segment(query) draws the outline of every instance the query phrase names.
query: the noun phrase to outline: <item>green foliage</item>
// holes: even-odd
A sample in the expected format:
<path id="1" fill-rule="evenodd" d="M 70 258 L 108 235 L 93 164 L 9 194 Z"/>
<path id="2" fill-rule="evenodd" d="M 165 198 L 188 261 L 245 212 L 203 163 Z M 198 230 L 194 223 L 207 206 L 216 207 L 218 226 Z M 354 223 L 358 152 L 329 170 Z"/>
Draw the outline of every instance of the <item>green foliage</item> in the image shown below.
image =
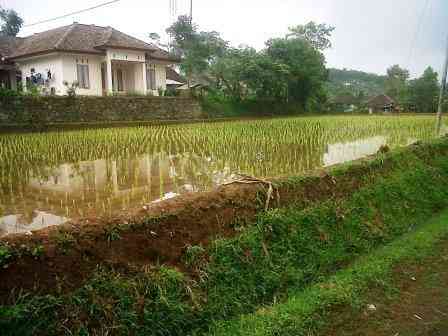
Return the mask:
<path id="1" fill-rule="evenodd" d="M 420 78 L 413 80 L 409 83 L 409 101 L 413 106 L 417 112 L 430 113 L 435 113 L 437 109 L 437 106 L 439 94 L 439 89 L 438 74 L 430 67 L 428 67 Z"/>
<path id="2" fill-rule="evenodd" d="M 303 108 L 293 103 L 280 102 L 270 99 L 259 99 L 253 98 L 242 100 L 235 100 L 225 95 L 219 91 L 213 91 L 201 98 L 201 103 L 203 110 L 207 113 L 210 118 L 218 118 L 227 117 L 225 118 L 238 117 L 281 116 L 303 114 L 304 112 Z"/>
<path id="3" fill-rule="evenodd" d="M 312 22 L 304 26 L 291 27 L 291 33 L 282 38 L 272 39 L 266 42 L 266 48 L 258 52 L 254 49 L 247 46 L 236 48 L 229 47 L 227 42 L 223 40 L 217 32 L 198 32 L 198 27 L 190 21 L 190 17 L 182 17 L 166 31 L 174 38 L 174 51 L 183 58 L 181 67 L 189 79 L 193 79 L 206 76 L 210 78 L 210 89 L 221 93 L 234 102 L 248 99 L 271 100 L 283 103 L 291 102 L 299 106 L 303 109 L 318 110 L 326 99 L 323 83 L 327 80 L 327 74 L 325 67 L 325 56 L 320 52 L 331 45 L 329 38 L 334 28 L 322 24 L 318 25 Z"/>
<path id="4" fill-rule="evenodd" d="M 339 177 L 344 176 L 362 187 L 337 198 L 330 198 L 320 203 L 308 203 L 270 211 L 259 215 L 254 225 L 241 227 L 241 234 L 233 238 L 215 240 L 207 250 L 209 262 L 198 270 L 200 277 L 190 280 L 176 270 L 164 267 L 125 275 L 101 268 L 92 279 L 80 289 L 63 297 L 51 300 L 35 297 L 10 306 L 3 306 L 1 312 L 8 316 L 2 330 L 11 331 L 13 326 L 27 327 L 39 334 L 50 328 L 56 334 L 66 332 L 90 334 L 143 335 L 196 335 L 208 331 L 210 326 L 243 313 L 252 313 L 269 304 L 287 302 L 287 298 L 316 283 L 323 281 L 356 258 L 415 229 L 435 212 L 448 205 L 448 192 L 445 187 L 448 182 L 447 141 L 443 140 L 432 145 L 416 146 L 400 152 L 383 154 L 380 159 L 366 163 L 362 171 L 356 166 L 338 171 Z M 331 286 L 331 293 L 339 295 L 323 297 L 325 305 L 340 301 L 341 296 L 350 301 L 354 293 L 351 286 Z M 191 247 L 187 258 L 193 263 L 203 254 L 201 247 Z M 287 330 L 294 330 L 287 320 L 276 321 Z M 26 320 L 21 318 L 23 311 L 32 310 L 33 314 Z M 288 183 L 303 183 L 303 179 L 292 180 Z M 47 302 L 33 308 L 34 302 Z M 282 318 L 281 312 L 273 318 Z M 371 174 L 364 174 L 369 167 Z M 381 171 L 376 171 L 378 166 L 383 167 Z"/>
<path id="5" fill-rule="evenodd" d="M 10 10 L 5 9 L 0 6 L 0 24 L 1 22 L 0 31 L 0 35 L 15 37 L 19 32 L 23 25 L 23 20 L 18 14 L 15 10 L 9 9 Z"/>
<path id="6" fill-rule="evenodd" d="M 203 256 L 205 252 L 205 249 L 201 246 L 193 246 L 189 245 L 186 249 L 184 256 L 184 260 L 187 266 L 191 267 L 198 263 L 198 262 Z"/>
<path id="7" fill-rule="evenodd" d="M 249 47 L 228 49 L 225 54 L 218 58 L 210 69 L 212 75 L 217 81 L 217 89 L 222 91 L 230 100 L 239 101 L 250 99 L 271 100 L 280 103 L 294 103 L 303 109 L 314 110 L 319 109 L 319 103 L 325 102 L 325 94 L 323 88 L 323 84 L 327 78 L 324 56 L 303 38 L 288 38 L 270 39 L 266 44 L 266 49 L 259 52 Z"/>
<path id="8" fill-rule="evenodd" d="M 167 88 L 164 92 L 164 96 L 171 97 L 175 97 L 180 95 L 180 94 L 179 90 L 177 90 L 174 88 Z"/>
<path id="9" fill-rule="evenodd" d="M 325 58 L 321 52 L 314 48 L 305 40 L 298 38 L 293 39 L 289 38 L 280 38 L 268 40 L 266 52 L 273 60 L 288 67 L 289 69 L 289 74 L 286 80 L 286 84 L 285 99 L 301 104 L 304 109 L 306 109 L 311 98 L 318 97 L 323 94 L 323 85 L 328 77 L 328 73 L 325 67 Z"/>
<path id="10" fill-rule="evenodd" d="M 379 94 L 384 93 L 386 77 L 378 75 L 354 70 L 330 68 L 329 71 L 329 81 L 325 84 L 329 97 L 335 97 L 348 94 L 357 97 L 361 93 L 366 96 L 359 99 L 359 103 L 364 103 L 366 98 L 370 96 L 374 96 Z"/>
<path id="11" fill-rule="evenodd" d="M 193 329 L 193 307 L 187 304 L 190 298 L 184 277 L 181 273 L 173 269 L 162 267 L 147 273 L 132 277 L 126 277 L 108 269 L 99 269 L 88 283 L 68 296 L 57 298 L 53 296 L 36 297 L 28 296 L 19 297 L 13 306 L 0 306 L 0 327 L 3 335 L 33 335 L 37 334 L 54 335 L 70 334 L 83 335 L 108 334 L 119 335 L 184 335 L 186 330 Z M 59 324 L 61 318 L 68 318 L 65 322 Z"/>
<path id="12" fill-rule="evenodd" d="M 105 232 L 106 240 L 110 243 L 121 239 L 121 232 L 123 231 L 123 227 L 119 225 L 114 225 L 112 226 L 108 226 L 105 228 Z"/>
<path id="13" fill-rule="evenodd" d="M 15 90 L 8 89 L 6 88 L 0 87 L 0 97 L 2 100 L 3 102 L 3 99 L 14 98 L 20 96 L 20 92 Z"/>
<path id="14" fill-rule="evenodd" d="M 13 257 L 13 253 L 9 245 L 7 244 L 0 244 L 0 268 L 7 267 L 9 262 Z"/>
<path id="15" fill-rule="evenodd" d="M 290 33 L 287 36 L 287 38 L 294 38 L 303 39 L 309 43 L 310 43 L 312 47 L 319 51 L 323 51 L 332 47 L 332 44 L 330 39 L 335 27 L 330 26 L 325 24 L 317 24 L 312 21 L 304 25 L 298 25 L 294 27 L 289 28 Z"/>
<path id="16" fill-rule="evenodd" d="M 167 33 L 172 37 L 173 41 L 172 46 L 174 54 L 182 57 L 181 69 L 186 73 L 189 80 L 193 75 L 201 74 L 206 71 L 215 58 L 221 55 L 227 47 L 227 42 L 222 39 L 218 33 L 213 31 L 211 32 L 198 31 L 197 25 L 193 24 L 188 16 L 180 16 L 176 22 L 172 26 L 167 29 Z"/>
<path id="17" fill-rule="evenodd" d="M 0 329 L 3 336 L 12 336 L 19 335 L 23 336 L 40 334 L 51 335 L 60 335 L 56 329 L 56 325 L 59 323 L 58 318 L 58 312 L 62 305 L 63 300 L 50 295 L 46 296 L 42 296 L 20 295 L 15 302 L 15 304 L 10 306 L 0 306 Z"/>
<path id="18" fill-rule="evenodd" d="M 69 249 L 70 249 L 75 245 L 76 241 L 75 237 L 69 232 L 63 230 L 59 230 L 57 233 L 55 238 L 58 246 L 62 251 L 63 253 L 67 253 Z"/>
<path id="19" fill-rule="evenodd" d="M 210 264 L 207 273 L 210 280 L 207 284 L 210 315 L 228 319 L 236 313 L 240 314 L 252 311 L 260 305 L 273 303 L 282 298 L 286 291 L 302 288 L 333 272 L 356 257 L 368 252 L 377 246 L 388 242 L 410 230 L 430 216 L 436 210 L 448 204 L 445 199 L 448 194 L 442 186 L 448 181 L 448 172 L 418 163 L 408 173 L 397 172 L 385 178 L 379 178 L 374 184 L 354 193 L 349 199 L 342 201 L 331 200 L 307 209 L 293 208 L 275 210 L 259 217 L 256 226 L 248 229 L 235 239 L 218 241 L 211 249 L 211 258 L 214 262 Z"/>
<path id="20" fill-rule="evenodd" d="M 391 274 L 395 266 L 405 264 L 413 260 L 419 260 L 437 251 L 437 247 L 441 240 L 445 240 L 448 233 L 448 212 L 445 211 L 442 216 L 435 218 L 416 231 L 408 234 L 387 246 L 376 251 L 366 257 L 359 260 L 352 266 L 317 284 L 303 290 L 292 292 L 285 302 L 261 310 L 253 314 L 244 315 L 233 320 L 217 323 L 210 334 L 217 336 L 222 335 L 302 335 L 319 334 L 324 326 L 328 325 L 327 315 L 342 306 L 357 306 L 372 286 L 380 286 L 386 288 L 391 285 L 392 279 Z"/>
<path id="21" fill-rule="evenodd" d="M 385 90 L 386 94 L 394 99 L 402 106 L 407 100 L 408 93 L 408 89 L 407 85 L 410 75 L 408 70 L 402 68 L 398 65 L 395 65 L 387 69 L 387 78 L 385 84 Z"/>

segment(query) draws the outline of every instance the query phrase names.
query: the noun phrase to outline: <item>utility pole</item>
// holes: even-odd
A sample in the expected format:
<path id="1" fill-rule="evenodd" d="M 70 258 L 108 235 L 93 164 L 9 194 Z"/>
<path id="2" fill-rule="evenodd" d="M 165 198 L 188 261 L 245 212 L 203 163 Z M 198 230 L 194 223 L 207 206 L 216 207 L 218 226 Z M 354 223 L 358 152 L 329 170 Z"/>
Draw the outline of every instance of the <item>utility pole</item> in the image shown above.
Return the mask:
<path id="1" fill-rule="evenodd" d="M 193 0 L 190 0 L 190 23 L 194 22 L 193 21 Z"/>
<path id="2" fill-rule="evenodd" d="M 442 79 L 439 98 L 437 117 L 437 125 L 436 127 L 437 135 L 440 135 L 440 133 L 442 125 L 442 119 L 443 107 L 444 97 L 447 85 L 448 62 L 448 39 L 447 41 L 447 45 L 446 58 L 443 70 Z"/>

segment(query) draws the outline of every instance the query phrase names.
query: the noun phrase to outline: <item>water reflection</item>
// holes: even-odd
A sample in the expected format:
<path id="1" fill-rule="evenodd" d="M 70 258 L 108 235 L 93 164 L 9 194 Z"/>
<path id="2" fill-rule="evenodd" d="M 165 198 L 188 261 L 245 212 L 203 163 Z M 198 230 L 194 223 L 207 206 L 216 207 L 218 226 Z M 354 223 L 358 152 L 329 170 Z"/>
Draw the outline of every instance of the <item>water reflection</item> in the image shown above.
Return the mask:
<path id="1" fill-rule="evenodd" d="M 34 211 L 31 217 L 26 216 L 21 214 L 13 215 L 8 215 L 0 218 L 0 236 L 11 234 L 23 233 L 27 233 L 36 230 L 50 226 L 63 224 L 69 219 L 59 216 L 55 215 L 41 211 Z"/>
<path id="2" fill-rule="evenodd" d="M 109 215 L 135 207 L 172 198 L 184 193 L 203 191 L 232 180 L 236 173 L 245 173 L 263 177 L 297 174 L 310 169 L 337 164 L 361 158 L 374 153 L 383 145 L 405 145 L 415 141 L 415 137 L 405 136 L 393 137 L 384 135 L 378 135 L 353 141 L 352 135 L 346 143 L 342 141 L 331 143 L 310 139 L 305 142 L 293 144 L 283 143 L 276 144 L 260 143 L 253 152 L 244 148 L 240 149 L 230 148 L 216 157 L 219 153 L 211 151 L 200 155 L 190 152 L 170 154 L 164 152 L 150 153 L 141 156 L 110 159 L 100 159 L 75 163 L 64 163 L 51 167 L 35 165 L 22 171 L 17 181 L 9 177 L 3 172 L 0 199 L 0 226 L 0 236 L 15 233 L 23 233 L 53 225 L 58 225 L 68 220 L 83 217 Z"/>
<path id="3" fill-rule="evenodd" d="M 100 160 L 81 162 L 74 164 L 65 164 L 52 168 L 45 167 L 38 171 L 34 170 L 28 174 L 28 183 L 14 192 L 2 194 L 0 200 L 8 215 L 0 218 L 0 236 L 12 233 L 32 231 L 52 225 L 59 225 L 69 219 L 93 215 L 109 215 L 128 208 L 153 202 L 159 202 L 187 192 L 194 192 L 207 190 L 214 186 L 230 180 L 232 175 L 229 167 L 218 169 L 213 159 L 209 157 L 204 159 L 194 154 L 187 153 L 176 155 L 169 155 L 161 153 L 146 155 L 135 158 L 125 158 L 117 160 Z"/>
<path id="4" fill-rule="evenodd" d="M 350 161 L 356 160 L 375 153 L 383 146 L 386 145 L 387 141 L 386 137 L 382 136 L 376 136 L 358 140 L 353 142 L 341 143 L 337 143 L 328 145 L 326 152 L 323 157 L 324 166 L 326 167 Z"/>

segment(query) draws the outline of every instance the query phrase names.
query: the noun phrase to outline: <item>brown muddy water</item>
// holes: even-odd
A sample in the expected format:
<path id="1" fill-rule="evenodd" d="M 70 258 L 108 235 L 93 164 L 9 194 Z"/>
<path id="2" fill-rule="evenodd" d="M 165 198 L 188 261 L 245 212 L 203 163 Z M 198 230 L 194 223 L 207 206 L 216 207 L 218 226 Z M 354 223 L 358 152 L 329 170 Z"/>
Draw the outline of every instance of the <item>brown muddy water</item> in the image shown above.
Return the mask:
<path id="1" fill-rule="evenodd" d="M 110 216 L 132 208 L 145 206 L 189 192 L 205 191 L 232 180 L 240 173 L 263 178 L 299 175 L 307 171 L 354 160 L 377 152 L 381 146 L 387 145 L 391 148 L 408 145 L 418 140 L 427 140 L 433 138 L 435 117 L 425 116 L 348 116 L 344 117 L 322 117 L 296 118 L 204 124 L 197 124 L 53 132 L 38 134 L 9 134 L 0 136 L 0 236 L 16 233 L 27 233 L 49 226 L 61 224 L 69 220 L 92 216 Z"/>

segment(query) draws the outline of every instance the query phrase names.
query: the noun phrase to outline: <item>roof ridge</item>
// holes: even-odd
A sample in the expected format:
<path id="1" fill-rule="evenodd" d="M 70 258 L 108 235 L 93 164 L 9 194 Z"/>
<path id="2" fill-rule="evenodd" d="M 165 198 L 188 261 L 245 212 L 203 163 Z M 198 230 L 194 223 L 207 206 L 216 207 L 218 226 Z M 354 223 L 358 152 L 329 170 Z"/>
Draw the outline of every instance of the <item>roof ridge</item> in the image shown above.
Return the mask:
<path id="1" fill-rule="evenodd" d="M 22 37 L 16 37 L 22 39 L 22 40 L 26 40 L 35 37 L 37 35 L 42 35 L 40 34 L 46 33 L 60 29 L 64 28 L 68 28 L 74 24 L 74 23 L 71 24 L 53 28 L 38 32 Z"/>
<path id="2" fill-rule="evenodd" d="M 101 43 L 96 44 L 95 47 L 98 47 L 106 45 L 110 39 L 113 33 L 113 28 L 110 26 L 106 26 L 108 27 L 100 27 L 103 28 L 105 31 L 105 37 L 99 42 Z M 97 27 L 99 27 L 98 25 Z"/>
<path id="3" fill-rule="evenodd" d="M 109 26 L 101 26 L 93 24 L 79 23 L 80 22 L 76 23 L 79 25 L 86 26 L 91 26 L 99 28 L 107 29 L 108 28 L 112 28 Z"/>
<path id="4" fill-rule="evenodd" d="M 113 32 L 114 31 L 127 37 L 128 38 L 139 42 L 145 44 L 149 46 L 153 49 L 152 52 L 157 51 L 157 48 L 153 45 L 139 38 L 137 38 L 124 32 L 123 32 L 112 27 L 107 27 L 111 29 L 111 31 L 110 35 L 107 40 L 105 44 L 104 42 L 104 45 L 108 45 L 107 44 L 112 36 Z"/>
<path id="5" fill-rule="evenodd" d="M 54 49 L 58 49 L 60 46 L 71 32 L 72 32 L 75 26 L 79 24 L 75 22 L 76 23 L 71 24 L 58 41 L 54 46 Z"/>

